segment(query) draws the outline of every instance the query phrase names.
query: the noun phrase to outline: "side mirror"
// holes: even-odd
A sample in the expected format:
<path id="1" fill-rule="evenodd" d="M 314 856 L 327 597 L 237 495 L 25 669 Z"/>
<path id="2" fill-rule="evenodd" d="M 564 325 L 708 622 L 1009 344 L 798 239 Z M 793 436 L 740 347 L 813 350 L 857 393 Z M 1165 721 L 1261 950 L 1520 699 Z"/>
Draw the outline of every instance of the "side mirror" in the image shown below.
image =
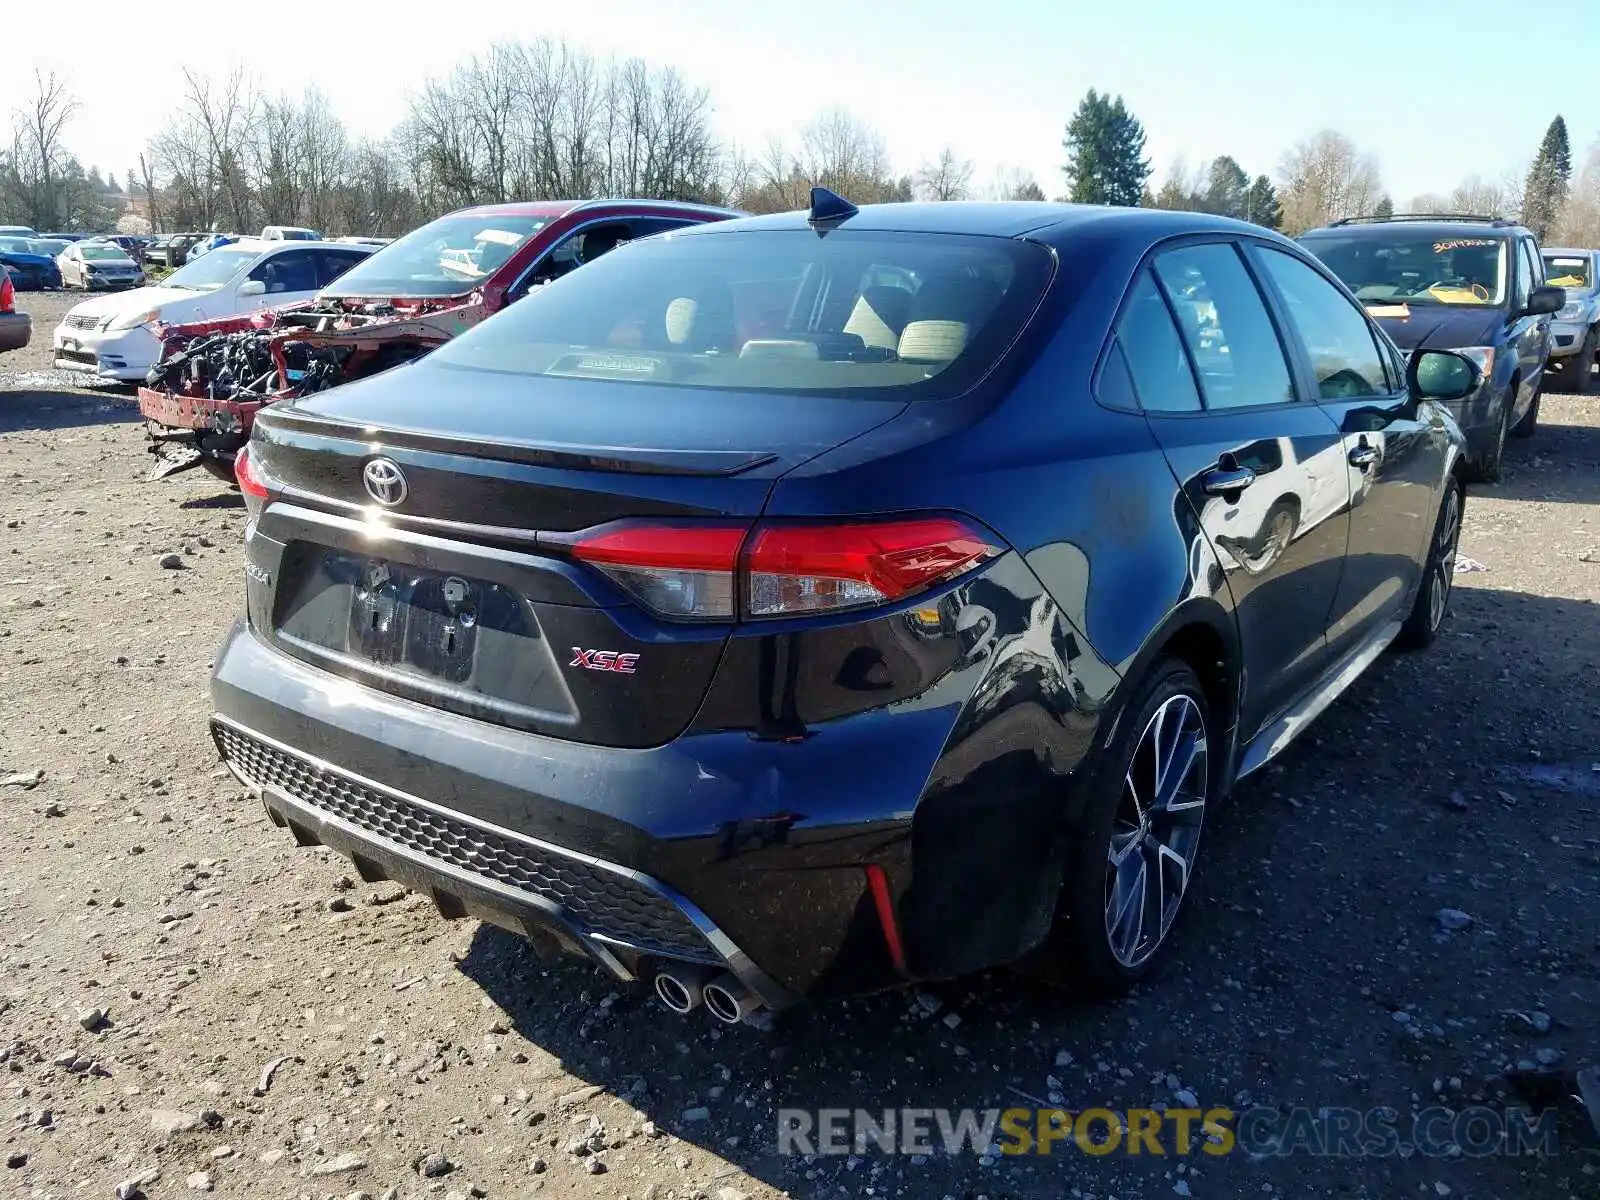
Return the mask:
<path id="1" fill-rule="evenodd" d="M 251 297 L 264 295 L 266 291 L 266 285 L 264 281 L 258 280 L 247 280 L 238 287 L 237 295 L 241 297 Z"/>
<path id="2" fill-rule="evenodd" d="M 1560 287 L 1548 286 L 1539 286 L 1532 290 L 1526 310 L 1527 315 L 1538 315 L 1556 313 L 1566 304 L 1566 290 Z"/>
<path id="3" fill-rule="evenodd" d="M 1446 401 L 1463 399 L 1474 391 L 1481 383 L 1481 373 L 1477 365 L 1465 356 L 1451 351 L 1431 350 L 1419 350 L 1413 354 L 1407 368 L 1407 383 L 1413 397 Z"/>

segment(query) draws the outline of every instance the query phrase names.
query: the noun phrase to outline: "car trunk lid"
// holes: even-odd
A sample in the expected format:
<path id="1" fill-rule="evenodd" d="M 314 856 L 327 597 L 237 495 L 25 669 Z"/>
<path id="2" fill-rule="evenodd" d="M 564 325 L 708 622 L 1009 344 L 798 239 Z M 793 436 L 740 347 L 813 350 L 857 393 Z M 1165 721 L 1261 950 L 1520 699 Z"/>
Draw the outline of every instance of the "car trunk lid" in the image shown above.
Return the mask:
<path id="1" fill-rule="evenodd" d="M 769 395 L 518 377 L 432 367 L 425 360 L 348 386 L 268 407 L 259 417 L 251 458 L 272 491 L 249 542 L 251 621 L 279 649 L 361 683 L 453 711 L 534 732 L 617 747 L 659 745 L 683 730 L 699 706 L 732 628 L 732 619 L 670 622 L 640 604 L 610 574 L 572 553 L 573 534 L 622 521 L 749 523 L 761 514 L 774 480 L 795 466 L 868 431 L 902 411 L 905 402 L 837 398 L 782 404 Z"/>

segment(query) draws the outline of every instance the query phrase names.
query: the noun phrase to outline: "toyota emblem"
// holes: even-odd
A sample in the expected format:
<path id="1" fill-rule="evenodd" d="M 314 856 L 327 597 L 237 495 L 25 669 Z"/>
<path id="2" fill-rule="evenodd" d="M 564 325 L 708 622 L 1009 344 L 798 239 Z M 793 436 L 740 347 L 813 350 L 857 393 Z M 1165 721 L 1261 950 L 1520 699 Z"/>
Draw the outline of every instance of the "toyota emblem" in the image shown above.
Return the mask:
<path id="1" fill-rule="evenodd" d="M 407 484 L 403 473 L 398 465 L 389 458 L 380 457 L 369 461 L 363 469 L 363 480 L 366 490 L 373 499 L 384 506 L 392 507 L 401 503 L 407 495 Z"/>

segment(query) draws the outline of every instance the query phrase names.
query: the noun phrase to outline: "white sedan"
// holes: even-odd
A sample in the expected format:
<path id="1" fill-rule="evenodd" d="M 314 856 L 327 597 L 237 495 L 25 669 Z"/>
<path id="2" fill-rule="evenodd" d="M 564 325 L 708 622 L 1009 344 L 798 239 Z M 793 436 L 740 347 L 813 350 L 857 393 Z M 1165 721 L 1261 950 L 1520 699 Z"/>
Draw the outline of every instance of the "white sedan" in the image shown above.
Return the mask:
<path id="1" fill-rule="evenodd" d="M 145 282 L 143 270 L 115 243 L 90 241 L 74 242 L 58 255 L 56 260 L 64 288 L 79 288 L 85 290 L 107 289 L 112 290 L 134 287 Z"/>
<path id="2" fill-rule="evenodd" d="M 88 373 L 107 380 L 141 383 L 160 357 L 162 347 L 154 327 L 218 319 L 307 300 L 377 248 L 326 242 L 267 242 L 253 239 L 222 246 L 180 268 L 159 284 L 87 300 L 71 309 L 54 332 L 54 361 L 57 368 Z"/>

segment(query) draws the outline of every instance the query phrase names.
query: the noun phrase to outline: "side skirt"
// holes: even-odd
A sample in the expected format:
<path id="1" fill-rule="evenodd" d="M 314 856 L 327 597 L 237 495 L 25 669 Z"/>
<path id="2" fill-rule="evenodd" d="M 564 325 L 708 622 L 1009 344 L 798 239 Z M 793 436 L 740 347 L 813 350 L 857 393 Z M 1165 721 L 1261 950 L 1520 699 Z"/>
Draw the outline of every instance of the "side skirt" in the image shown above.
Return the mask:
<path id="1" fill-rule="evenodd" d="M 1400 632 L 1403 623 L 1395 619 L 1381 626 L 1366 640 L 1337 663 L 1282 715 L 1262 729 L 1243 751 L 1235 778 L 1242 778 L 1263 767 L 1286 748 L 1300 733 L 1336 699 L 1386 650 Z"/>

